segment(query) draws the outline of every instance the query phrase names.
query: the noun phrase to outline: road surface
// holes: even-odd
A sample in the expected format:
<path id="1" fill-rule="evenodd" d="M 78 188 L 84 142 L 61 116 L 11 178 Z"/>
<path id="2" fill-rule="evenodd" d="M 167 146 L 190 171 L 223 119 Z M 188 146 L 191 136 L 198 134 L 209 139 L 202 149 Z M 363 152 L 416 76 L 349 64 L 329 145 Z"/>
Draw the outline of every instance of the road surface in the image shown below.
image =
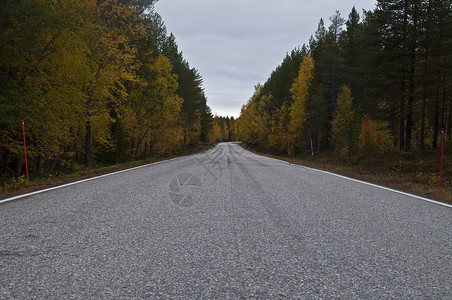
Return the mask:
<path id="1" fill-rule="evenodd" d="M 164 162 L 29 196 L 0 204 L 0 299 L 195 299 L 444 299 L 452 297 L 452 208 L 300 166 L 250 153 L 234 143 L 222 143 L 207 152 Z"/>

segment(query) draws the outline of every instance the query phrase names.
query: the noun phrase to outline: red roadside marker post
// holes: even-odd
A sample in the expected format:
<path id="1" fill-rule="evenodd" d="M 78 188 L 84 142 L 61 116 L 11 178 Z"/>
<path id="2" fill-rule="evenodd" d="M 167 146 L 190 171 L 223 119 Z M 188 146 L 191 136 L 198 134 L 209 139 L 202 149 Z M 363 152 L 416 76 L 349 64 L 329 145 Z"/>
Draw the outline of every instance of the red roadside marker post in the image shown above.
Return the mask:
<path id="1" fill-rule="evenodd" d="M 442 176 L 443 164 L 443 156 L 444 140 L 444 129 L 442 129 L 441 134 L 442 132 L 441 141 L 441 157 L 440 172 L 440 176 L 439 191 L 441 191 Z"/>
<path id="2" fill-rule="evenodd" d="M 26 172 L 27 180 L 27 184 L 29 184 L 28 166 L 27 160 L 26 147 L 25 131 L 24 120 L 22 120 L 23 131 L 23 135 L 24 151 L 25 156 Z"/>

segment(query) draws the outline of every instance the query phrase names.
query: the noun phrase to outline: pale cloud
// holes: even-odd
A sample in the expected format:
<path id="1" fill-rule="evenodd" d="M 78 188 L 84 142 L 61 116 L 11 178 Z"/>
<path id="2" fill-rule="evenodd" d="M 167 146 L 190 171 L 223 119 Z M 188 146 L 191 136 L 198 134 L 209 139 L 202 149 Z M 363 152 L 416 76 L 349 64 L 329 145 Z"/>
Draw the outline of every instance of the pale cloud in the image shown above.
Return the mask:
<path id="1" fill-rule="evenodd" d="M 242 106 L 253 95 L 255 83 L 264 83 L 271 73 L 281 62 L 286 53 L 308 41 L 311 34 L 315 32 L 319 19 L 323 18 L 328 26 L 328 19 L 338 9 L 341 13 L 342 17 L 346 19 L 353 6 L 360 12 L 364 9 L 371 10 L 375 7 L 375 0 L 345 0 L 341 1 L 325 0 L 281 0 L 277 1 L 261 0 L 159 0 L 155 6 L 155 11 L 161 15 L 169 32 L 173 32 L 180 49 L 191 66 L 196 68 L 203 77 L 208 104 L 217 115 L 238 117 Z"/>

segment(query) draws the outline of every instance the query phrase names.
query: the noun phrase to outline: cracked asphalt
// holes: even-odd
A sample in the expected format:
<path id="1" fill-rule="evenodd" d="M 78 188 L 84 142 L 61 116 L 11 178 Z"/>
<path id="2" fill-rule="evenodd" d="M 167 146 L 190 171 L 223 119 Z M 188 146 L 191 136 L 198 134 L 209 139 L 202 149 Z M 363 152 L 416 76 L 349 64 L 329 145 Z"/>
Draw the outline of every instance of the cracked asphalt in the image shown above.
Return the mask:
<path id="1" fill-rule="evenodd" d="M 452 299 L 452 209 L 405 195 L 248 152 L 235 143 L 222 143 L 207 152 L 147 166 L 0 204 L 0 299 Z"/>

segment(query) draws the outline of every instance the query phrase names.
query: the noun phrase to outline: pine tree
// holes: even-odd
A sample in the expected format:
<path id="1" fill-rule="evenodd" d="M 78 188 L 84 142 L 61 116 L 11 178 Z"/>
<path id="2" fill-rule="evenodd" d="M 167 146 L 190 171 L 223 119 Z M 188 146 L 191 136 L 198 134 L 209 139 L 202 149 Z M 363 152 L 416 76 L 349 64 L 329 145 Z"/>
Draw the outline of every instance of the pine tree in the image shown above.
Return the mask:
<path id="1" fill-rule="evenodd" d="M 353 94 L 355 103 L 354 102 L 354 107 L 359 105 L 363 106 L 364 102 L 363 79 L 363 70 L 359 67 L 362 62 L 361 45 L 363 42 L 361 37 L 362 31 L 359 15 L 354 6 L 346 22 L 346 29 L 342 34 L 340 41 L 341 53 L 343 58 L 342 61 L 344 63 L 343 72 L 343 76 L 344 81 L 350 88 Z"/>
<path id="2" fill-rule="evenodd" d="M 327 148 L 331 151 L 332 150 L 331 137 L 331 125 L 332 115 L 336 105 L 336 98 L 340 74 L 342 74 L 341 67 L 339 41 L 342 31 L 342 27 L 345 21 L 340 15 L 339 11 L 336 12 L 330 19 L 331 23 L 325 37 L 325 41 L 322 46 L 320 58 L 318 61 L 319 66 L 318 71 L 319 76 L 321 76 L 321 80 L 323 87 L 328 120 L 326 133 L 327 135 L 326 141 L 327 140 L 329 144 Z"/>

